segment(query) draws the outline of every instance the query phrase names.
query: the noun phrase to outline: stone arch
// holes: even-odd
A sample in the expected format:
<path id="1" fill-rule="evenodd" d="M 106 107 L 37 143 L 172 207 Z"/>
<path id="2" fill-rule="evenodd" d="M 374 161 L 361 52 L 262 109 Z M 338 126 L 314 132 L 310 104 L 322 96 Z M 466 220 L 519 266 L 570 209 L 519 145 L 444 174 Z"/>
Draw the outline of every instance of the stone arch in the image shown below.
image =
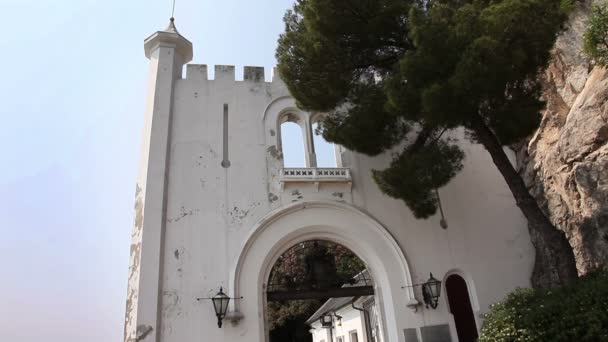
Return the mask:
<path id="1" fill-rule="evenodd" d="M 256 330 L 259 337 L 258 341 L 267 341 L 268 335 L 265 325 L 265 307 L 266 303 L 265 286 L 272 267 L 279 256 L 289 248 L 300 242 L 315 239 L 327 240 L 343 245 L 357 255 L 367 266 L 375 282 L 375 291 L 386 341 L 394 342 L 403 340 L 399 332 L 403 327 L 399 317 L 408 316 L 409 310 L 407 306 L 417 302 L 414 295 L 410 270 L 403 251 L 388 231 L 377 220 L 353 206 L 344 203 L 324 201 L 312 201 L 295 203 L 273 211 L 255 225 L 244 245 L 231 275 L 232 293 L 234 297 L 243 297 L 243 301 L 238 301 L 233 305 L 233 310 L 243 314 L 244 319 L 242 323 L 247 331 Z"/>
<path id="2" fill-rule="evenodd" d="M 277 120 L 280 112 L 287 108 L 292 108 L 297 109 L 295 101 L 291 96 L 282 96 L 275 99 L 268 104 L 265 109 L 263 113 L 261 118 L 263 122 L 271 122 Z"/>

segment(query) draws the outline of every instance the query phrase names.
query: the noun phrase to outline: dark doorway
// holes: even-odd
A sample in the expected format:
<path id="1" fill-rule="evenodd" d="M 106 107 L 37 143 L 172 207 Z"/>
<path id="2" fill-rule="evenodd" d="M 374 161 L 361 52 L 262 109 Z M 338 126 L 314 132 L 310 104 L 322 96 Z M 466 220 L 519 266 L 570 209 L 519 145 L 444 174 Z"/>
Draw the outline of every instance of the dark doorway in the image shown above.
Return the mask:
<path id="1" fill-rule="evenodd" d="M 448 277 L 445 283 L 449 306 L 451 312 L 454 318 L 459 342 L 473 342 L 477 340 L 478 336 L 477 328 L 466 282 L 461 276 L 454 274 Z"/>

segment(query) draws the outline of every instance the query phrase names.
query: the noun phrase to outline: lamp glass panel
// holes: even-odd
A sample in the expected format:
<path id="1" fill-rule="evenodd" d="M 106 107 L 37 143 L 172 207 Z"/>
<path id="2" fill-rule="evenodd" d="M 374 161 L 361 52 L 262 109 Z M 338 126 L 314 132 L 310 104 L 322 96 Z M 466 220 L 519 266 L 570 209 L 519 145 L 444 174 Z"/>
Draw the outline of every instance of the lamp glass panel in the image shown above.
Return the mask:
<path id="1" fill-rule="evenodd" d="M 228 306 L 228 305 L 230 298 L 220 290 L 220 292 L 215 296 L 212 299 L 213 304 L 215 312 L 218 315 L 224 316 L 226 313 Z"/>
<path id="2" fill-rule="evenodd" d="M 226 314 L 228 307 L 228 306 L 230 299 L 230 298 L 226 296 L 222 298 L 221 303 L 221 314 L 224 315 Z"/>
<path id="3" fill-rule="evenodd" d="M 441 284 L 441 282 L 434 278 L 432 274 L 431 274 L 429 279 L 424 285 L 427 289 L 428 290 L 430 295 L 434 298 L 438 298 L 440 294 Z"/>
<path id="4" fill-rule="evenodd" d="M 212 300 L 214 308 L 214 310 L 216 314 L 220 314 L 221 312 L 221 299 L 217 297 L 214 297 Z"/>
<path id="5" fill-rule="evenodd" d="M 440 296 L 441 288 L 441 283 L 440 281 L 436 281 L 433 287 L 433 295 L 436 299 L 437 298 Z"/>

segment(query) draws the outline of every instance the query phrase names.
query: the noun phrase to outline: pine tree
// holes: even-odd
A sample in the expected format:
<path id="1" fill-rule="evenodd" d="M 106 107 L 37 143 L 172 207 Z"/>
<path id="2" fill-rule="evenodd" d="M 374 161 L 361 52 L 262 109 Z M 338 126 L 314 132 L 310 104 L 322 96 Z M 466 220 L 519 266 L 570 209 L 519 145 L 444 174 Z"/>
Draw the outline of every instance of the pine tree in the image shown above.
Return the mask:
<path id="1" fill-rule="evenodd" d="M 536 254 L 533 284 L 538 287 L 550 287 L 564 284 L 577 277 L 573 253 L 565 235 L 555 228 L 529 193 L 522 179 L 508 160 L 503 148 L 528 136 L 538 127 L 542 107 L 539 74 L 549 62 L 551 49 L 571 7 L 569 3 L 552 0 L 299 0 L 285 16 L 285 32 L 281 35 L 277 52 L 279 72 L 302 109 L 331 113 L 321 125 L 324 139 L 368 155 L 376 155 L 401 144 L 405 146 L 385 170 L 375 170 L 373 176 L 383 193 L 403 200 L 418 218 L 426 218 L 436 213 L 438 201 L 433 191 L 445 185 L 461 170 L 464 153 L 445 133 L 463 126 L 471 140 L 484 146 L 508 185 L 518 206 L 527 219 Z"/>

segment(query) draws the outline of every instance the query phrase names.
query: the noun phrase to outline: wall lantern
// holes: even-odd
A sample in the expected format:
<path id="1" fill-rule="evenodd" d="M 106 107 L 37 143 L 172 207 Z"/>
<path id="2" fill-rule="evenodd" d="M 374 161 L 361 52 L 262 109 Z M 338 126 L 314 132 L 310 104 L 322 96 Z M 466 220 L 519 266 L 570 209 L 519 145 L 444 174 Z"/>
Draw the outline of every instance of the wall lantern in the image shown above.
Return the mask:
<path id="1" fill-rule="evenodd" d="M 440 296 L 441 288 L 441 281 L 435 279 L 431 272 L 429 280 L 426 283 L 422 284 L 422 288 L 423 298 L 427 308 L 430 306 L 434 309 L 436 309 L 438 305 L 438 300 Z"/>
<path id="2" fill-rule="evenodd" d="M 330 315 L 322 315 L 320 318 L 320 322 L 322 327 L 327 328 L 332 327 L 332 316 Z"/>
<path id="3" fill-rule="evenodd" d="M 337 322 L 337 326 L 340 327 L 342 326 L 342 318 L 344 318 L 336 313 L 334 313 L 334 317 L 336 318 Z"/>
<path id="4" fill-rule="evenodd" d="M 216 315 L 218 319 L 218 327 L 221 328 L 223 319 L 226 315 L 230 298 L 223 292 L 223 288 L 221 286 L 219 291 L 213 298 L 212 296 L 212 301 Z"/>
<path id="5" fill-rule="evenodd" d="M 219 328 L 221 328 L 223 319 L 226 317 L 227 312 L 229 303 L 232 298 L 228 296 L 223 292 L 223 288 L 221 286 L 219 292 L 214 296 L 210 298 L 197 298 L 197 300 L 211 300 L 213 305 L 214 310 L 218 320 L 217 323 Z"/>

